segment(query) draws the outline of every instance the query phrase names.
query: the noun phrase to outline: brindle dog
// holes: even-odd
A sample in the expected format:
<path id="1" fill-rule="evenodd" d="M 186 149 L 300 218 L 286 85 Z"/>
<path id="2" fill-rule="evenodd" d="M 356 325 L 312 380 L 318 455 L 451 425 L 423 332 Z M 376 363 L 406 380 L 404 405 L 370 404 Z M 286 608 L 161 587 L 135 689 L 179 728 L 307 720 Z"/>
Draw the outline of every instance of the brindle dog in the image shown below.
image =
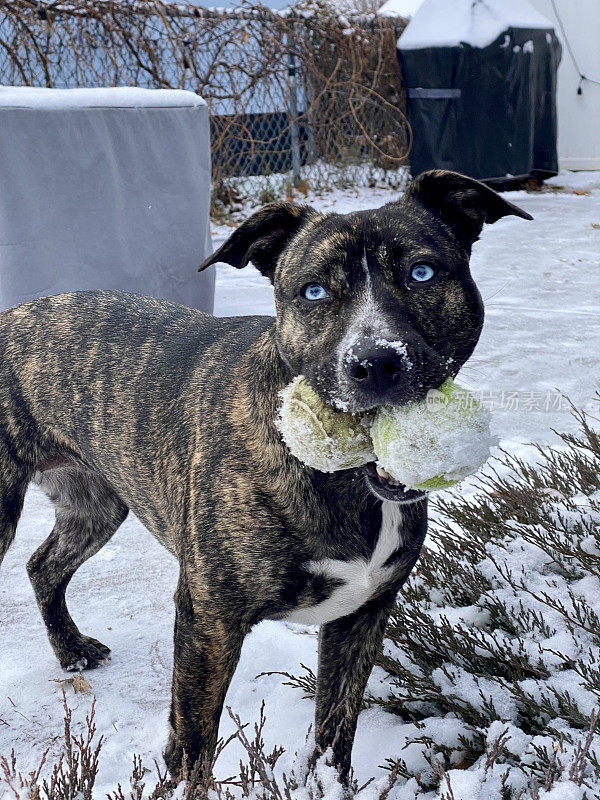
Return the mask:
<path id="1" fill-rule="evenodd" d="M 338 407 L 357 413 L 384 403 L 401 404 L 418 399 L 459 370 L 475 348 L 483 322 L 482 300 L 468 270 L 471 247 L 484 225 L 510 214 L 531 217 L 480 183 L 454 173 L 430 171 L 413 182 L 403 199 L 376 210 L 339 215 L 279 202 L 266 207 L 247 220 L 200 269 L 221 261 L 240 268 L 250 261 L 274 283 L 277 316 L 220 319 L 151 298 L 101 291 L 79 292 L 38 300 L 0 314 L 0 561 L 13 539 L 28 483 L 34 476 L 56 505 L 55 528 L 26 565 L 53 649 L 64 669 L 94 668 L 109 658 L 109 648 L 78 630 L 65 605 L 65 590 L 76 569 L 110 539 L 131 509 L 179 561 L 170 737 L 165 756 L 170 772 L 179 775 L 184 752 L 190 764 L 213 755 L 224 698 L 248 630 L 264 618 L 320 624 L 316 717 L 318 747 L 332 746 L 336 763 L 346 777 L 363 691 L 381 643 L 389 610 L 418 557 L 426 530 L 426 496 L 393 483 L 371 465 L 328 475 L 306 467 L 288 452 L 274 425 L 280 389 L 302 372 L 322 397 Z"/>

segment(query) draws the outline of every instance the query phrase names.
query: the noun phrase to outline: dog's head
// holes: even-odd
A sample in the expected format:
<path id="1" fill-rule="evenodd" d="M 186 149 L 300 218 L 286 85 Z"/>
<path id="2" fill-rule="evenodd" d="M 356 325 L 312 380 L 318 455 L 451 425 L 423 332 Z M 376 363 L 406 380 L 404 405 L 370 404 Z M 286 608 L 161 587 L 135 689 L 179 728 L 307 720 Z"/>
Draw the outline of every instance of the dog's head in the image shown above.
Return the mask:
<path id="1" fill-rule="evenodd" d="M 277 337 L 280 354 L 294 375 L 304 374 L 322 397 L 336 407 L 358 413 L 382 404 L 402 404 L 423 398 L 429 389 L 439 387 L 447 377 L 455 375 L 474 350 L 483 324 L 483 302 L 469 271 L 470 250 L 484 226 L 510 214 L 531 220 L 530 216 L 483 184 L 454 172 L 434 171 L 421 174 L 410 186 L 402 199 L 377 209 L 346 214 L 322 214 L 309 207 L 285 203 L 271 203 L 245 221 L 199 269 L 221 261 L 241 269 L 250 261 L 274 284 L 277 313 Z"/>

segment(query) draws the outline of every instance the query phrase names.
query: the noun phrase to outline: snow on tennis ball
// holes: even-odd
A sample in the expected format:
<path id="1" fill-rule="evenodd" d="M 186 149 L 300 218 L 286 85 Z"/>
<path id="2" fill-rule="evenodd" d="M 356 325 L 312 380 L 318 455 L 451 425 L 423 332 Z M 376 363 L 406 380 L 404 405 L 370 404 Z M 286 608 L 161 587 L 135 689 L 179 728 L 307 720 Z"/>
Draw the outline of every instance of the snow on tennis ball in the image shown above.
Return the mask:
<path id="1" fill-rule="evenodd" d="M 281 403 L 276 423 L 282 437 L 292 454 L 308 466 L 324 472 L 332 472 L 357 467 L 374 460 L 374 455 L 369 430 L 371 419 L 369 415 L 360 416 L 336 410 L 317 395 L 304 376 L 298 376 L 280 392 Z"/>
<path id="2" fill-rule="evenodd" d="M 408 488 L 415 488 L 428 491 L 447 488 L 477 471 L 489 457 L 490 447 L 496 443 L 489 430 L 490 415 L 467 390 L 448 378 L 438 390 L 431 390 L 424 401 L 403 406 L 383 406 L 378 409 L 371 427 L 373 445 L 379 466 Z"/>

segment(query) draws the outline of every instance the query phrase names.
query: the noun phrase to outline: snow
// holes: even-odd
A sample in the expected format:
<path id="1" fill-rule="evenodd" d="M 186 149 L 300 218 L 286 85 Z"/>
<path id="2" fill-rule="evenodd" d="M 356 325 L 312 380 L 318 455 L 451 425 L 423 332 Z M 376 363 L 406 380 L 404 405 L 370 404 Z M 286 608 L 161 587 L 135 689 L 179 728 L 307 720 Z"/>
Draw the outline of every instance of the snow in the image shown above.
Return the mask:
<path id="1" fill-rule="evenodd" d="M 386 347 L 396 352 L 401 358 L 404 368 L 408 371 L 412 369 L 413 365 L 412 361 L 409 359 L 407 345 L 400 340 L 390 341 L 388 339 L 377 337 L 375 340 L 375 345 Z"/>
<path id="2" fill-rule="evenodd" d="M 492 428 L 509 451 L 529 459 L 535 456 L 527 441 L 556 442 L 552 429 L 574 429 L 566 403 L 543 405 L 546 392 L 565 391 L 576 404 L 596 413 L 593 398 L 600 372 L 600 290 L 597 274 L 600 231 L 591 225 L 600 223 L 600 174 L 561 174 L 553 182 L 565 190 L 533 194 L 513 193 L 509 198 L 534 215 L 534 222 L 507 218 L 486 229 L 474 249 L 472 271 L 486 301 L 487 319 L 471 367 L 463 369 L 459 380 L 492 408 Z M 149 769 L 160 756 L 166 740 L 172 660 L 173 597 L 178 565 L 132 516 L 103 550 L 79 569 L 68 591 L 70 611 L 83 632 L 98 638 L 113 649 L 111 665 L 85 674 L 97 699 L 96 716 L 98 731 L 105 736 L 96 791 L 97 799 L 129 777 L 132 753 L 140 753 Z M 25 568 L 27 559 L 53 527 L 53 508 L 39 490 L 31 488 L 15 541 L 0 570 L 0 754 L 14 747 L 22 769 L 34 768 L 46 746 L 58 753 L 62 728 L 60 689 L 55 680 L 66 678 L 50 649 Z M 295 751 L 301 750 L 314 713 L 314 704 L 276 675 L 257 677 L 261 672 L 277 670 L 299 674 L 301 663 L 316 670 L 317 630 L 283 622 L 262 622 L 247 638 L 226 701 L 244 722 L 256 722 L 263 697 L 266 701 L 267 723 L 264 734 L 267 749 L 281 743 L 286 749 L 278 768 L 289 773 Z M 424 731 L 374 706 L 361 714 L 353 758 L 359 783 L 387 775 L 379 766 L 398 756 L 426 767 L 421 746 L 408 741 L 424 734 L 455 741 L 462 730 L 460 722 L 450 718 L 426 721 Z M 218 314 L 274 313 L 272 285 L 252 268 L 239 271 L 223 266 L 218 269 L 216 309 Z M 345 211 L 378 206 L 392 199 L 388 190 L 333 192 L 324 198 L 308 197 L 308 201 L 323 210 Z M 449 770 L 455 799 L 494 796 L 487 790 L 499 780 L 497 771 L 483 777 L 483 767 L 474 767 L 485 784 L 482 791 L 469 770 Z M 541 551 L 515 547 L 511 552 L 501 551 L 513 569 L 532 569 L 548 560 Z M 225 750 L 215 768 L 218 778 L 237 774 L 241 748 L 235 742 Z M 581 788 L 563 782 L 548 793 L 540 792 L 542 800 L 581 800 Z M 90 697 L 67 690 L 77 726 L 90 708 Z M 367 690 L 378 697 L 387 694 L 385 674 L 375 669 Z M 394 800 L 411 800 L 421 794 L 414 777 L 394 795 Z M 536 573 L 540 588 L 550 592 L 558 576 Z M 223 226 L 214 230 L 215 247 L 233 229 Z M 233 724 L 226 713 L 221 722 L 221 735 L 232 733 Z M 514 731 L 515 747 L 531 750 L 530 737 L 521 742 Z M 570 671 L 563 678 L 571 691 L 576 684 Z M 561 621 L 544 608 L 550 627 Z M 580 590 L 594 591 L 594 603 L 600 590 L 584 583 Z M 571 187 L 590 194 L 574 194 Z M 478 794 L 467 793 L 476 784 Z"/>
<path id="3" fill-rule="evenodd" d="M 595 189 L 600 189 L 600 171 L 561 171 L 559 174 L 549 179 L 545 183 L 550 186 L 588 191 Z"/>
<path id="4" fill-rule="evenodd" d="M 421 5 L 423 0 L 388 0 L 378 9 L 378 14 L 385 16 L 398 16 L 403 18 L 412 17 Z"/>
<path id="5" fill-rule="evenodd" d="M 463 43 L 482 49 L 490 44 L 509 28 L 553 29 L 553 24 L 539 12 L 526 0 L 424 0 L 398 40 L 398 48 L 403 49 L 413 49 L 433 47 L 449 47 L 458 46 Z M 386 7 L 388 13 L 395 0 L 388 0 Z"/>
<path id="6" fill-rule="evenodd" d="M 88 108 L 133 108 L 190 107 L 206 105 L 205 101 L 194 92 L 182 90 L 148 89 L 125 87 L 81 89 L 52 89 L 23 86 L 0 86 L 0 108 L 22 108 L 42 110 L 68 110 Z"/>

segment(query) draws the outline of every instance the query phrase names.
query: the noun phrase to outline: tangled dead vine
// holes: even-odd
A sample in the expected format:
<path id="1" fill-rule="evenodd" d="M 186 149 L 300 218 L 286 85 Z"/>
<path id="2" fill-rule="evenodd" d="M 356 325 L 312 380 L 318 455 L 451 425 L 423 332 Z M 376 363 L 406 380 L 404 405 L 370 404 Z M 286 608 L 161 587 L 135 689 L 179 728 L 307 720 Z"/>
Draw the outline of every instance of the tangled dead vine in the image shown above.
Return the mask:
<path id="1" fill-rule="evenodd" d="M 410 130 L 404 115 L 402 83 L 396 56 L 396 41 L 403 22 L 377 16 L 373 7 L 342 14 L 325 0 L 301 0 L 290 14 L 282 14 L 257 3 L 245 2 L 235 11 L 217 11 L 155 0 L 123 3 L 110 0 L 71 0 L 67 3 L 24 0 L 0 0 L 0 83 L 60 88 L 127 85 L 147 87 L 188 89 L 202 95 L 210 107 L 214 182 L 218 185 L 226 179 L 289 172 L 311 178 L 320 172 L 363 165 L 368 181 L 377 173 L 381 179 L 405 163 L 410 146 Z"/>

